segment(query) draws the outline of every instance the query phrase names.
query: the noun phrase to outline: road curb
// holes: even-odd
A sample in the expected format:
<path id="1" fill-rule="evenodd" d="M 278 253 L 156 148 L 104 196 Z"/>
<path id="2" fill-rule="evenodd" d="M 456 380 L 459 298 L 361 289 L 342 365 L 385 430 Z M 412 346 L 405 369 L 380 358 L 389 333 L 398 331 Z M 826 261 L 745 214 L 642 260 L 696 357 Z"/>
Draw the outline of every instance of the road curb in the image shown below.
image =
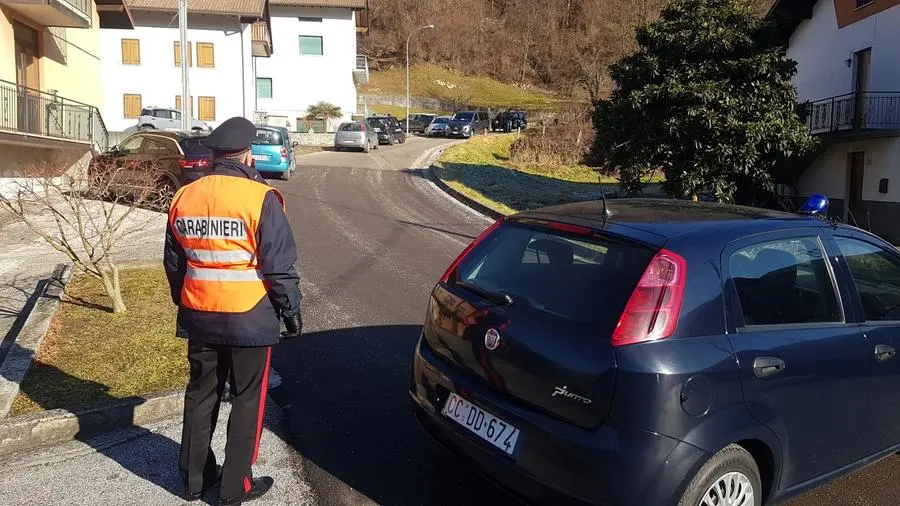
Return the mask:
<path id="1" fill-rule="evenodd" d="M 447 194 L 467 207 L 485 216 L 495 219 L 501 218 L 505 215 L 473 200 L 452 188 L 438 176 L 435 168 L 435 164 L 445 148 L 453 145 L 452 143 L 438 148 L 426 161 L 424 170 L 425 176 L 439 188 Z"/>
<path id="2" fill-rule="evenodd" d="M 51 321 L 59 306 L 64 288 L 72 278 L 72 264 L 58 264 L 52 276 L 37 289 L 34 302 L 29 310 L 27 304 L 23 311 L 29 311 L 25 321 L 12 343 L 9 350 L 0 367 L 0 419 L 6 418 L 23 380 L 49 328 Z"/>
<path id="3" fill-rule="evenodd" d="M 108 402 L 88 407 L 71 410 L 57 409 L 15 417 L 0 422 L 0 457 L 19 452 L 84 438 L 104 432 L 132 427 L 145 428 L 154 423 L 179 415 L 183 412 L 184 390 L 175 390 L 140 398 L 131 398 Z"/>

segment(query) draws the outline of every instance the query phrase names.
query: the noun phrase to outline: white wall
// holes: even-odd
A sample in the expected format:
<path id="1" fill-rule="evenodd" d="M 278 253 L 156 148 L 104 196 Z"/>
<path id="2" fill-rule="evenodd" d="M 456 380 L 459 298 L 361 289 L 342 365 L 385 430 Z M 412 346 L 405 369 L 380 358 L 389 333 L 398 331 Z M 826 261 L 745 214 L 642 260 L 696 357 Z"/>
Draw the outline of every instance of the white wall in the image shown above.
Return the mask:
<path id="1" fill-rule="evenodd" d="M 869 201 L 900 202 L 900 137 L 885 138 L 836 142 L 830 145 L 799 178 L 798 190 L 801 195 L 819 193 L 836 198 L 846 198 L 847 187 L 848 153 L 860 151 L 865 152 L 865 162 L 862 198 Z M 889 178 L 888 192 L 884 194 L 878 192 L 878 183 L 881 178 Z"/>
<path id="2" fill-rule="evenodd" d="M 356 91 L 352 75 L 357 51 L 354 12 L 349 9 L 327 8 L 300 8 L 272 5 L 270 9 L 273 46 L 273 55 L 268 58 L 254 58 L 256 77 L 272 79 L 272 99 L 256 98 L 256 110 L 279 116 L 286 116 L 292 128 L 296 127 L 296 118 L 303 117 L 308 106 L 323 101 L 340 106 L 346 120 L 357 110 Z M 299 54 L 299 35 L 323 36 L 323 56 L 311 56 Z M 323 18 L 322 22 L 301 22 L 298 17 L 310 17 Z"/>
<path id="3" fill-rule="evenodd" d="M 847 58 L 852 60 L 855 52 L 871 47 L 872 55 L 869 91 L 900 91 L 900 6 L 893 7 L 838 30 L 834 2 L 830 0 L 822 0 L 815 3 L 812 18 L 801 23 L 790 39 L 787 56 L 798 62 L 798 71 L 793 81 L 800 100 L 817 100 L 853 92 L 854 67 L 846 64 Z"/>
<path id="4" fill-rule="evenodd" d="M 136 11 L 134 15 L 136 27 L 132 30 L 106 29 L 101 30 L 103 48 L 102 71 L 104 86 L 104 99 L 103 116 L 109 131 L 121 131 L 135 126 L 137 119 L 125 119 L 123 94 L 141 94 L 142 106 L 175 107 L 175 96 L 181 94 L 181 71 L 174 64 L 174 42 L 179 40 L 178 19 L 171 14 Z M 198 117 L 199 96 L 215 96 L 216 116 L 214 121 L 207 121 L 214 127 L 232 116 L 243 116 L 252 120 L 255 92 L 252 74 L 251 39 L 250 25 L 240 25 L 236 17 L 189 14 L 188 39 L 191 43 L 193 66 L 189 68 L 190 93 L 193 97 L 193 117 Z M 122 38 L 140 39 L 140 65 L 123 65 L 121 51 Z M 198 68 L 197 42 L 210 42 L 214 44 L 214 68 Z M 242 87 L 241 75 L 245 78 Z"/>

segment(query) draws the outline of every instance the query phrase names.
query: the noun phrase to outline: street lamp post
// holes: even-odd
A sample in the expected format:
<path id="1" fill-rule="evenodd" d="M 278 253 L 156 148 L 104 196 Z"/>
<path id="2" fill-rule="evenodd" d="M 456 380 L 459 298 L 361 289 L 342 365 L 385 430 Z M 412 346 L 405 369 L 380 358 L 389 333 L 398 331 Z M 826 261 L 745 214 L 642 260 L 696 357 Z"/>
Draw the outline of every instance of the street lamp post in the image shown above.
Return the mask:
<path id="1" fill-rule="evenodd" d="M 406 44 L 406 134 L 409 135 L 410 96 L 410 78 L 409 55 L 409 47 L 412 36 L 417 32 L 421 30 L 434 28 L 433 23 L 413 30 L 408 36 Z"/>

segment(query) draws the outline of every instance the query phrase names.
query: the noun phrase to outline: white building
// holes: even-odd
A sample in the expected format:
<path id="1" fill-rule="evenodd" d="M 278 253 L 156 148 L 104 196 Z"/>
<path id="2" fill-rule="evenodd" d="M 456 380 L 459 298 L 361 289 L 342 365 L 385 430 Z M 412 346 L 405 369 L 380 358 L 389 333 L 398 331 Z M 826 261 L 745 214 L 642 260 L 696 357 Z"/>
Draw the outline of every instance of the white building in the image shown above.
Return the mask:
<path id="1" fill-rule="evenodd" d="M 848 222 L 870 230 L 896 242 L 900 241 L 900 220 L 895 219 L 900 211 L 900 0 L 779 0 L 772 8 L 771 15 L 789 38 L 787 56 L 798 62 L 798 72 L 794 80 L 800 102 L 810 102 L 808 124 L 811 133 L 823 140 L 820 152 L 791 175 L 800 198 L 816 192 L 827 195 L 832 203 L 831 212 Z"/>
<path id="2" fill-rule="evenodd" d="M 242 116 L 252 120 L 256 93 L 252 70 L 254 57 L 271 55 L 267 18 L 268 2 L 264 0 L 240 0 L 229 2 L 206 0 L 188 2 L 189 78 L 192 116 L 214 127 L 229 117 Z M 182 91 L 178 21 L 176 0 L 126 0 L 134 20 L 134 29 L 102 29 L 102 74 L 104 85 L 104 117 L 109 131 L 123 131 L 136 126 L 142 108 L 153 107 L 181 109 L 181 95 Z"/>
<path id="3" fill-rule="evenodd" d="M 292 130 L 297 129 L 299 123 L 304 131 L 310 127 L 303 122 L 308 106 L 323 101 L 340 107 L 346 121 L 357 110 L 357 94 L 356 85 L 368 81 L 368 70 L 365 57 L 357 57 L 357 35 L 361 12 L 366 9 L 367 0 L 270 0 L 272 40 L 275 51 L 270 58 L 255 58 L 254 68 L 257 94 L 254 105 L 260 119 L 274 125 L 287 126 Z"/>

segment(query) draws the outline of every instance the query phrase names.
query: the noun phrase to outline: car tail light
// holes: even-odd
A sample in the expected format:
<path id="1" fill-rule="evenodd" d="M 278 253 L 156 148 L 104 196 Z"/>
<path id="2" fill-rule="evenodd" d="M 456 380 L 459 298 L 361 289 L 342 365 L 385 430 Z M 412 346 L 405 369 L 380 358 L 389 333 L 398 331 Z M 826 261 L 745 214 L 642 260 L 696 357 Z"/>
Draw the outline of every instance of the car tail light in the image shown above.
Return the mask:
<path id="1" fill-rule="evenodd" d="M 282 147 L 280 151 L 281 153 L 281 158 L 287 158 L 288 156 L 288 151 L 286 147 Z"/>
<path id="2" fill-rule="evenodd" d="M 362 132 L 366 132 L 367 130 L 366 126 L 365 124 L 361 124 L 360 127 L 360 131 Z"/>
<path id="3" fill-rule="evenodd" d="M 611 339 L 613 346 L 620 346 L 663 339 L 672 335 L 676 328 L 682 303 L 686 278 L 686 262 L 682 257 L 666 250 L 661 250 L 652 259 L 631 296 L 619 320 Z"/>
<path id="4" fill-rule="evenodd" d="M 452 274 L 467 255 L 481 242 L 487 237 L 503 223 L 505 219 L 501 217 L 486 229 L 467 246 L 451 264 L 440 279 L 440 282 L 444 283 L 448 282 Z"/>
<path id="5" fill-rule="evenodd" d="M 194 160 L 188 160 L 182 159 L 178 161 L 181 168 L 205 168 L 210 166 L 210 160 L 206 159 Z"/>

